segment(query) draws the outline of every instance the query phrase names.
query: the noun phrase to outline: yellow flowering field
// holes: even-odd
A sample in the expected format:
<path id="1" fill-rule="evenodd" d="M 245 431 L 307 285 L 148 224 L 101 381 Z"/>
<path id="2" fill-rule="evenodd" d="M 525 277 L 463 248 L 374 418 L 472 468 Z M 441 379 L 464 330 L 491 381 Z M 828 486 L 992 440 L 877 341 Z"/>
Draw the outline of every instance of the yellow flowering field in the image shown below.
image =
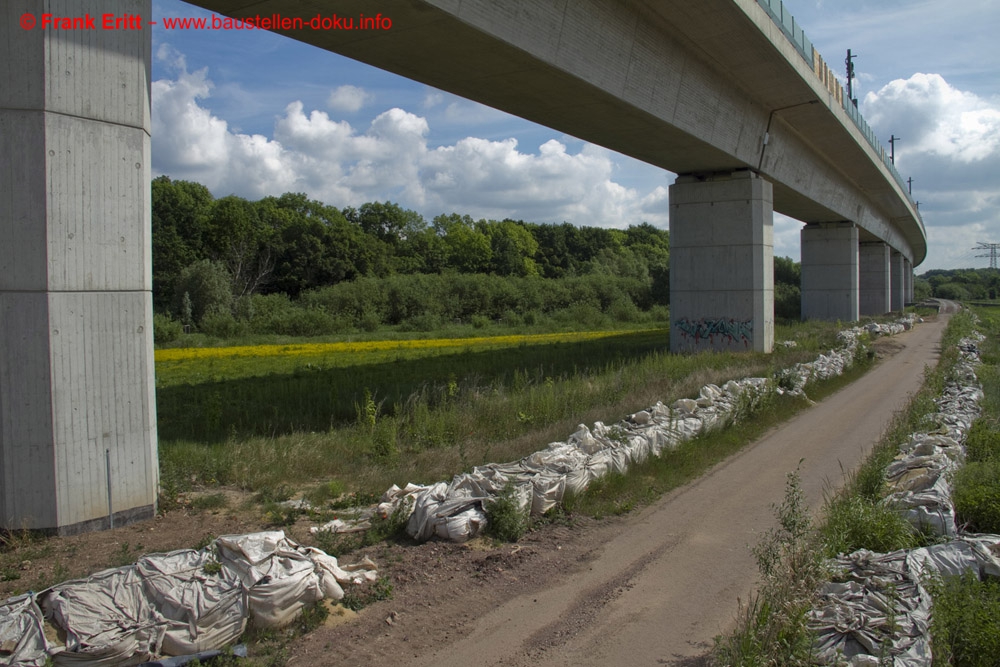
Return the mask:
<path id="1" fill-rule="evenodd" d="M 222 347 L 180 348 L 155 350 L 157 386 L 162 387 L 254 377 L 366 365 L 445 355 L 460 352 L 476 352 L 515 347 L 587 342 L 628 334 L 621 331 L 591 331 L 483 337 L 387 340 Z M 667 330 L 662 330 L 663 335 L 668 336 Z"/>

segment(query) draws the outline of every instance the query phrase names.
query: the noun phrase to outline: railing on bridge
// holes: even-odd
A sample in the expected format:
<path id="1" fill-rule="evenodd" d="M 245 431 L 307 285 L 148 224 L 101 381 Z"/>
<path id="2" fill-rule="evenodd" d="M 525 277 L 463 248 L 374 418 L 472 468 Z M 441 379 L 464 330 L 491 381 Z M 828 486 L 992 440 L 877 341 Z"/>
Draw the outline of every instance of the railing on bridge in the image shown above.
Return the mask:
<path id="1" fill-rule="evenodd" d="M 787 10 L 781 0 L 756 0 L 791 42 L 804 60 L 821 79 L 829 79 L 829 71 L 825 76 L 819 71 L 828 69 L 824 64 L 818 69 L 816 65 L 817 60 L 822 61 L 814 47 L 794 18 Z M 889 156 L 871 128 L 861 115 L 858 109 L 843 91 L 838 81 L 835 85 L 840 89 L 835 96 L 840 100 L 845 111 L 878 154 L 884 164 L 900 186 L 903 193 L 916 209 L 915 203 L 904 180 L 898 172 Z M 918 222 L 923 226 L 918 213 Z"/>

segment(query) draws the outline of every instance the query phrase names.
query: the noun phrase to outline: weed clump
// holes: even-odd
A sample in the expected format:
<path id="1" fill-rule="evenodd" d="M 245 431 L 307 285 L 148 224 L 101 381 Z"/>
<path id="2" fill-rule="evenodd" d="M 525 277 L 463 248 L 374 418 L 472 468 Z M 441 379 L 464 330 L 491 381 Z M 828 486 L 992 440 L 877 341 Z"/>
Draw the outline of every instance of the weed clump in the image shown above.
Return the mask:
<path id="1" fill-rule="evenodd" d="M 932 580 L 929 585 L 933 601 L 933 610 L 931 630 L 934 664 L 949 665 L 978 666 L 994 665 L 1000 652 L 1000 625 L 995 620 L 1000 617 L 1000 581 L 991 578 L 981 581 L 971 572 L 961 576 Z"/>
<path id="2" fill-rule="evenodd" d="M 863 548 L 882 553 L 918 547 L 919 536 L 899 513 L 882 502 L 860 495 L 840 496 L 827 506 L 826 521 L 822 529 L 827 555 L 833 557 Z"/>
<path id="3" fill-rule="evenodd" d="M 813 638 L 806 625 L 814 594 L 825 573 L 816 537 L 802 491 L 799 473 L 788 473 L 784 502 L 774 510 L 779 523 L 778 527 L 768 532 L 753 551 L 763 580 L 760 590 L 749 603 L 741 606 L 737 630 L 730 635 L 717 638 L 715 650 L 716 663 L 729 665 L 788 664 L 813 664 Z"/>
<path id="4" fill-rule="evenodd" d="M 952 492 L 952 499 L 954 503 L 958 520 L 970 532 L 989 533 L 993 534 L 1000 533 L 1000 459 L 981 462 L 969 462 L 955 473 Z"/>
<path id="5" fill-rule="evenodd" d="M 505 542 L 517 542 L 524 534 L 528 530 L 529 522 L 528 512 L 521 508 L 516 488 L 513 484 L 508 483 L 495 499 L 486 505 L 485 510 L 488 519 L 487 532 L 496 539 Z"/>

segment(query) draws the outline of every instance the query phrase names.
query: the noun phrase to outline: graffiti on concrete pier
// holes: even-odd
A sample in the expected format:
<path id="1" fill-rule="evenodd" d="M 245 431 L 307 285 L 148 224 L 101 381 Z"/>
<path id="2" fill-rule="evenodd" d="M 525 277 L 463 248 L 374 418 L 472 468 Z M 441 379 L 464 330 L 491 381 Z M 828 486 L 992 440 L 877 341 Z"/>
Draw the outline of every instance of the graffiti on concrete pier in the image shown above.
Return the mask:
<path id="1" fill-rule="evenodd" d="M 742 321 L 724 318 L 720 319 L 708 319 L 692 320 L 683 318 L 672 323 L 678 329 L 686 341 L 694 340 L 695 344 L 707 339 L 714 344 L 717 336 L 731 344 L 742 342 L 746 348 L 753 343 L 753 319 Z"/>

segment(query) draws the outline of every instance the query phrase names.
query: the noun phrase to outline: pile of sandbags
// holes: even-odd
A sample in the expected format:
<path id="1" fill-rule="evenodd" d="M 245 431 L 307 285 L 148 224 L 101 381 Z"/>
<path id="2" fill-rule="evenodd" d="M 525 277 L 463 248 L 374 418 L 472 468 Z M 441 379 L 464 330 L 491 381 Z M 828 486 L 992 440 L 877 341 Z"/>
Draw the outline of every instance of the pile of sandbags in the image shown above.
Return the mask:
<path id="1" fill-rule="evenodd" d="M 925 586 L 930 577 L 951 577 L 971 573 L 979 577 L 1000 576 L 1000 562 L 995 555 L 1000 549 L 1000 535 L 969 535 L 949 542 L 928 547 L 882 554 L 861 550 L 837 558 L 832 566 L 834 577 L 821 591 L 822 603 L 809 613 L 809 628 L 816 635 L 816 664 L 864 666 L 876 667 L 885 663 L 902 667 L 926 667 L 932 659 L 929 629 L 933 601 Z"/>
<path id="2" fill-rule="evenodd" d="M 947 538 L 951 541 L 929 547 L 880 555 L 864 550 L 840 557 L 833 563 L 834 579 L 822 590 L 822 601 L 810 614 L 810 627 L 816 635 L 817 657 L 822 664 L 879 665 L 888 657 L 892 664 L 906 667 L 931 664 L 931 650 L 928 629 L 932 600 L 925 587 L 928 576 L 948 577 L 970 572 L 980 578 L 1000 575 L 1000 536 L 962 534 L 956 524 L 950 484 L 951 473 L 964 463 L 966 438 L 972 423 L 980 414 L 979 403 L 984 397 L 974 370 L 980 363 L 977 343 L 983 339 L 981 335 L 959 341 L 960 359 L 941 395 L 935 400 L 936 412 L 926 416 L 933 428 L 926 432 L 914 433 L 900 447 L 900 453 L 883 473 L 890 492 L 883 502 L 901 513 L 916 530 Z"/>
<path id="3" fill-rule="evenodd" d="M 282 530 L 220 537 L 206 548 L 148 555 L 128 566 L 104 570 L 84 579 L 65 582 L 36 594 L 31 593 L 6 600 L 0 607 L 0 664 L 43 666 L 49 658 L 57 665 L 113 665 L 138 664 L 164 655 L 181 656 L 224 647 L 242 634 L 249 620 L 258 628 L 279 627 L 291 622 L 305 606 L 324 598 L 339 600 L 344 596 L 342 585 L 375 580 L 375 565 L 369 559 L 350 566 L 339 566 L 337 559 L 315 548 L 301 546 L 286 538 Z"/>

